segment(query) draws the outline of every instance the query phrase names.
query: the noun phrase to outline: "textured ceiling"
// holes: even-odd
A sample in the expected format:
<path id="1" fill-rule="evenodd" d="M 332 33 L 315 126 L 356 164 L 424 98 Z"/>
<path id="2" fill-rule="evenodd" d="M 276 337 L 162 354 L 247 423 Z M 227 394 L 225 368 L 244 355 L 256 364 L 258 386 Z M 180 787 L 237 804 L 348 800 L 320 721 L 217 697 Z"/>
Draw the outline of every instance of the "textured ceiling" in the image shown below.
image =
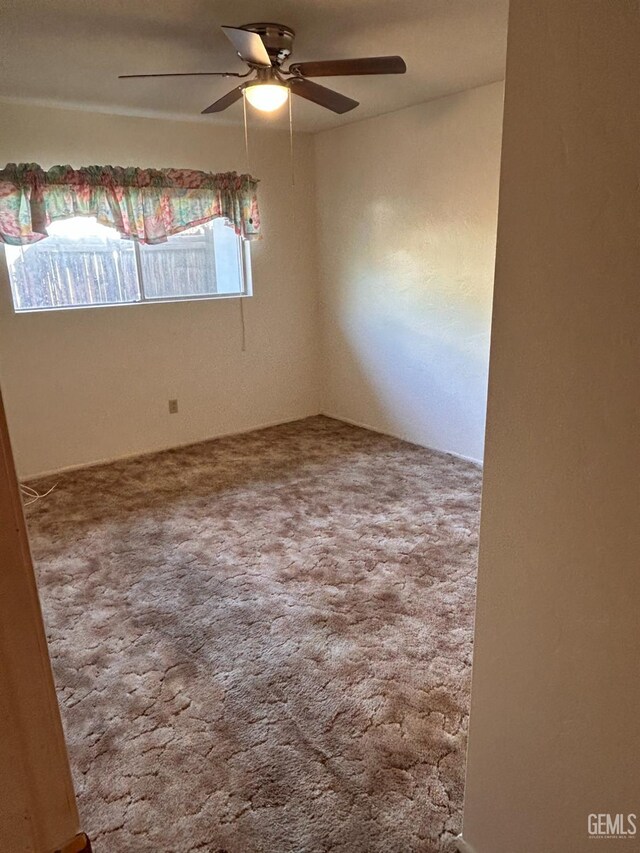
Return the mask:
<path id="1" fill-rule="evenodd" d="M 115 113 L 172 115 L 215 123 L 242 122 L 242 103 L 237 103 L 222 115 L 199 117 L 200 110 L 233 87 L 233 80 L 202 78 L 167 80 L 117 80 L 117 74 L 171 71 L 246 70 L 218 26 L 268 20 L 286 24 L 297 30 L 293 59 L 301 60 L 401 54 L 409 65 L 407 75 L 317 80 L 360 101 L 360 107 L 341 117 L 297 97 L 294 101 L 294 122 L 297 130 L 316 131 L 387 112 L 453 92 L 501 79 L 504 75 L 508 0 L 315 0 L 145 0 L 3 0 L 0 4 L 0 97 L 98 109 Z M 283 110 L 270 121 L 286 123 Z"/>

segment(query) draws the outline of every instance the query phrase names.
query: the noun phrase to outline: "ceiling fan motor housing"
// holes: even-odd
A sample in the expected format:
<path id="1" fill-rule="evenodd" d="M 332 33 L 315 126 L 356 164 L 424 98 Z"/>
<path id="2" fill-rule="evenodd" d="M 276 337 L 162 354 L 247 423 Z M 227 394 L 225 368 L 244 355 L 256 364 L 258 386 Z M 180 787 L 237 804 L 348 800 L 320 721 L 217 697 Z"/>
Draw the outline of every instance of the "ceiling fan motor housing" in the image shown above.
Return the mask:
<path id="1" fill-rule="evenodd" d="M 268 54 L 273 64 L 279 67 L 285 62 L 292 52 L 295 35 L 295 31 L 289 27 L 281 24 L 273 23 L 253 23 L 243 25 L 239 28 L 251 32 L 258 34 L 261 38 L 264 44 Z"/>

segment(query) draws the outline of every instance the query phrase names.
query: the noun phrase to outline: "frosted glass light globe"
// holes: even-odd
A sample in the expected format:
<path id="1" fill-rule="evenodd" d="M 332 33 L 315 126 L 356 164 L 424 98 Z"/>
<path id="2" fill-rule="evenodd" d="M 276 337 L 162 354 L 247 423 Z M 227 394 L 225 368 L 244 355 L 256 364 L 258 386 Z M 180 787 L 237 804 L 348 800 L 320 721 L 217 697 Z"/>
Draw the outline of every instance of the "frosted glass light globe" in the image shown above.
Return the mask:
<path id="1" fill-rule="evenodd" d="M 288 89 L 282 85 L 262 83 L 250 86 L 244 90 L 247 99 L 252 106 L 259 110 L 266 112 L 270 112 L 274 111 L 283 105 L 287 99 L 288 95 Z"/>

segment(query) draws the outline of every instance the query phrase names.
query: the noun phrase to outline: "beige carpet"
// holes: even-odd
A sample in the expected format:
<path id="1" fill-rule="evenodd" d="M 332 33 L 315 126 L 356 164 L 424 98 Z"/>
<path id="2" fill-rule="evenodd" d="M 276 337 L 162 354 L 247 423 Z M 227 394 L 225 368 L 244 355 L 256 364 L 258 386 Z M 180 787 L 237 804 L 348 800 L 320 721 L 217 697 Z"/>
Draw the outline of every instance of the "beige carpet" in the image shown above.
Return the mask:
<path id="1" fill-rule="evenodd" d="M 470 464 L 325 418 L 314 419 L 64 475 L 52 495 L 28 509 L 29 526 L 84 828 L 93 836 L 96 853 L 258 853 L 434 853 L 447 850 L 460 828 L 481 472 Z"/>

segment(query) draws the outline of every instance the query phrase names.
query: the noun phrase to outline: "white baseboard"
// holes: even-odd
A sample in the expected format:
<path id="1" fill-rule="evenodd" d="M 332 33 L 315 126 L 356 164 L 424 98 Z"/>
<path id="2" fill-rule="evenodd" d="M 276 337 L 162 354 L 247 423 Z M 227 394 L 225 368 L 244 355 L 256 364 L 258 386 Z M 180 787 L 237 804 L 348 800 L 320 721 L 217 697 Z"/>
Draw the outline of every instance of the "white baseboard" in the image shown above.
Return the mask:
<path id="1" fill-rule="evenodd" d="M 451 456 L 482 467 L 482 461 L 464 455 L 422 445 L 402 435 L 390 432 L 385 432 L 368 424 L 356 421 L 345 417 L 323 411 L 288 419 L 265 422 L 243 429 L 209 435 L 203 438 L 175 444 L 164 445 L 147 450 L 134 452 L 73 464 L 19 477 L 20 482 L 25 483 L 82 469 L 95 467 L 129 459 L 151 455 L 174 449 L 180 449 L 212 440 L 240 435 L 313 417 L 320 415 L 382 435 L 387 435 L 422 447 L 433 452 Z"/>
<path id="2" fill-rule="evenodd" d="M 343 416 L 331 413 L 323 410 L 320 414 L 326 417 L 346 423 L 350 425 L 362 428 L 381 435 L 386 435 L 424 448 L 432 452 L 452 456 L 463 461 L 469 462 L 480 467 L 484 466 L 482 460 L 478 459 L 451 451 L 441 449 L 422 444 L 404 435 L 388 431 L 381 430 L 366 423 L 357 421 Z"/>
<path id="3" fill-rule="evenodd" d="M 475 853 L 475 850 L 465 841 L 460 834 L 455 840 L 457 847 L 458 853 Z"/>
<path id="4" fill-rule="evenodd" d="M 148 456 L 164 452 L 169 450 L 185 448 L 213 440 L 245 434 L 306 419 L 310 417 L 317 417 L 321 413 L 315 413 L 284 420 L 277 420 L 263 423 L 243 429 L 215 434 L 198 439 L 180 443 L 160 446 L 147 450 L 128 453 L 70 465 L 44 471 L 26 476 L 19 476 L 19 482 L 25 483 L 82 469 L 95 467 L 135 458 Z"/>

